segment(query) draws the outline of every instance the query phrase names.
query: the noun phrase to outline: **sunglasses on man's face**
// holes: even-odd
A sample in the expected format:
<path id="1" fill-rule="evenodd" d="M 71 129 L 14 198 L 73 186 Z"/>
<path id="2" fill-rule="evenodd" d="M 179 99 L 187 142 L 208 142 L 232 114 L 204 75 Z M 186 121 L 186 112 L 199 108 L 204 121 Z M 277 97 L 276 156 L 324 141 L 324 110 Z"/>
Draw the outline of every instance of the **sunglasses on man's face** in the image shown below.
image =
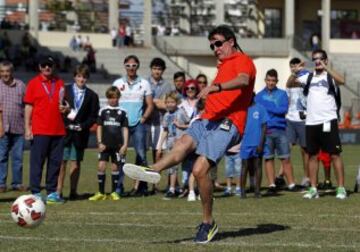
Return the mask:
<path id="1" fill-rule="evenodd" d="M 137 68 L 138 66 L 138 64 L 125 64 L 125 68 Z"/>
<path id="2" fill-rule="evenodd" d="M 47 67 L 52 68 L 53 66 L 53 64 L 49 63 L 43 63 L 45 64 L 40 64 L 41 69 L 42 68 L 46 68 Z"/>
<path id="3" fill-rule="evenodd" d="M 227 40 L 222 41 L 218 40 L 216 40 L 216 41 L 210 44 L 210 49 L 214 51 L 216 46 L 217 49 L 218 48 L 222 47 L 223 45 Z"/>
<path id="4" fill-rule="evenodd" d="M 312 59 L 313 63 L 314 62 L 318 60 L 322 61 L 326 59 L 322 57 L 315 57 L 313 58 Z"/>

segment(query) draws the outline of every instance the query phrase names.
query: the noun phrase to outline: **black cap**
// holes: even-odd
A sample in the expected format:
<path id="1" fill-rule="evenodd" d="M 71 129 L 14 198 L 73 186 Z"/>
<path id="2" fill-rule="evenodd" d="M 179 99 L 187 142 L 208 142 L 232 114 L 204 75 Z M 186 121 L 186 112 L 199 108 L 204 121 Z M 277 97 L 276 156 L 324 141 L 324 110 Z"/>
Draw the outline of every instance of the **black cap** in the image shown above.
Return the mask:
<path id="1" fill-rule="evenodd" d="M 46 56 L 42 56 L 40 59 L 39 64 L 42 65 L 47 65 L 54 66 L 55 64 L 55 62 L 52 56 L 48 55 Z"/>

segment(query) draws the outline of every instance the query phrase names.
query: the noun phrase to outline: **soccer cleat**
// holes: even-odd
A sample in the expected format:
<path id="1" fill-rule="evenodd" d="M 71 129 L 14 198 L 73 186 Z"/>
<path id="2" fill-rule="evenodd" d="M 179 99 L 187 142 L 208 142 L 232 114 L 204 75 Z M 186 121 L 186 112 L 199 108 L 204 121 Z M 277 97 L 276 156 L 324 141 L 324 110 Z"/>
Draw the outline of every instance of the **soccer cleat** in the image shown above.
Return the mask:
<path id="1" fill-rule="evenodd" d="M 198 231 L 194 240 L 195 243 L 205 244 L 211 241 L 218 231 L 218 227 L 214 220 L 212 224 L 202 223 L 198 226 Z"/>
<path id="2" fill-rule="evenodd" d="M 144 181 L 149 183 L 156 184 L 160 181 L 161 176 L 158 172 L 150 168 L 142 166 L 127 163 L 127 164 L 124 165 L 123 170 L 126 175 L 135 180 L 137 180 Z"/>
<path id="3" fill-rule="evenodd" d="M 303 198 L 308 199 L 319 198 L 319 195 L 316 188 L 312 187 L 311 186 L 305 194 L 304 194 Z"/>
<path id="4" fill-rule="evenodd" d="M 275 178 L 275 184 L 277 188 L 281 188 L 285 186 L 286 186 L 286 182 L 284 178 L 282 177 L 284 176 L 279 176 Z"/>
<path id="5" fill-rule="evenodd" d="M 306 188 L 310 187 L 310 179 L 308 177 L 304 177 L 302 180 L 300 185 L 304 188 Z"/>
<path id="6" fill-rule="evenodd" d="M 98 192 L 93 196 L 91 197 L 87 200 L 93 201 L 97 201 L 106 200 L 107 196 L 106 198 L 106 195 L 99 192 Z"/>
<path id="7" fill-rule="evenodd" d="M 38 193 L 33 193 L 34 196 L 40 199 L 45 203 L 46 203 L 47 199 L 47 197 L 40 193 L 40 192 Z"/>
<path id="8" fill-rule="evenodd" d="M 52 192 L 54 193 L 50 193 L 47 197 L 47 204 L 63 204 L 65 202 L 63 198 L 56 192 Z"/>
<path id="9" fill-rule="evenodd" d="M 187 198 L 187 201 L 192 202 L 192 201 L 196 201 L 196 195 L 194 191 L 190 191 Z"/>
<path id="10" fill-rule="evenodd" d="M 116 192 L 114 192 L 110 194 L 110 199 L 114 201 L 116 201 L 120 200 L 120 197 L 118 193 Z"/>
<path id="11" fill-rule="evenodd" d="M 344 199 L 348 196 L 347 195 L 346 191 L 344 187 L 338 187 L 336 190 L 336 198 L 339 199 Z"/>

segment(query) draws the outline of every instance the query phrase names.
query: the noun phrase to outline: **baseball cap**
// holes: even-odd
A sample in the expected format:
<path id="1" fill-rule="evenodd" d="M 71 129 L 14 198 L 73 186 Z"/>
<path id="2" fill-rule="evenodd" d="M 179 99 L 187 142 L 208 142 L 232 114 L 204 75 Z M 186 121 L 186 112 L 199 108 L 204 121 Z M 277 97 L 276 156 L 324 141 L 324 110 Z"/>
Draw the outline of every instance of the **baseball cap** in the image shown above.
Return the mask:
<path id="1" fill-rule="evenodd" d="M 44 56 L 43 55 L 40 59 L 39 64 L 42 66 L 48 65 L 49 66 L 54 66 L 55 64 L 55 62 L 52 56 L 48 55 Z"/>

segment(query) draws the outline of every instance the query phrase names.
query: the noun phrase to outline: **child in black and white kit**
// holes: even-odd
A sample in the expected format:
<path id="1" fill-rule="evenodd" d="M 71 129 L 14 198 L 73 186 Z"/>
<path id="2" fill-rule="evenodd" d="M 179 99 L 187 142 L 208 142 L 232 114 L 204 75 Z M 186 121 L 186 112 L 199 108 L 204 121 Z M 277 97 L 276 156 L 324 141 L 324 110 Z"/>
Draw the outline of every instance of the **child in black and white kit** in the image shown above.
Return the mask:
<path id="1" fill-rule="evenodd" d="M 105 192 L 105 177 L 106 179 L 105 171 L 107 162 L 111 161 L 112 192 L 110 195 L 111 200 L 119 200 L 121 196 L 115 191 L 117 190 L 120 177 L 120 172 L 124 163 L 124 161 L 128 145 L 128 137 L 129 139 L 127 113 L 118 106 L 121 93 L 117 87 L 111 86 L 106 92 L 106 97 L 108 101 L 108 105 L 100 110 L 98 120 L 97 137 L 99 153 L 98 175 L 99 191 L 95 195 L 89 198 L 90 201 L 95 201 L 104 200 L 107 198 Z"/>

